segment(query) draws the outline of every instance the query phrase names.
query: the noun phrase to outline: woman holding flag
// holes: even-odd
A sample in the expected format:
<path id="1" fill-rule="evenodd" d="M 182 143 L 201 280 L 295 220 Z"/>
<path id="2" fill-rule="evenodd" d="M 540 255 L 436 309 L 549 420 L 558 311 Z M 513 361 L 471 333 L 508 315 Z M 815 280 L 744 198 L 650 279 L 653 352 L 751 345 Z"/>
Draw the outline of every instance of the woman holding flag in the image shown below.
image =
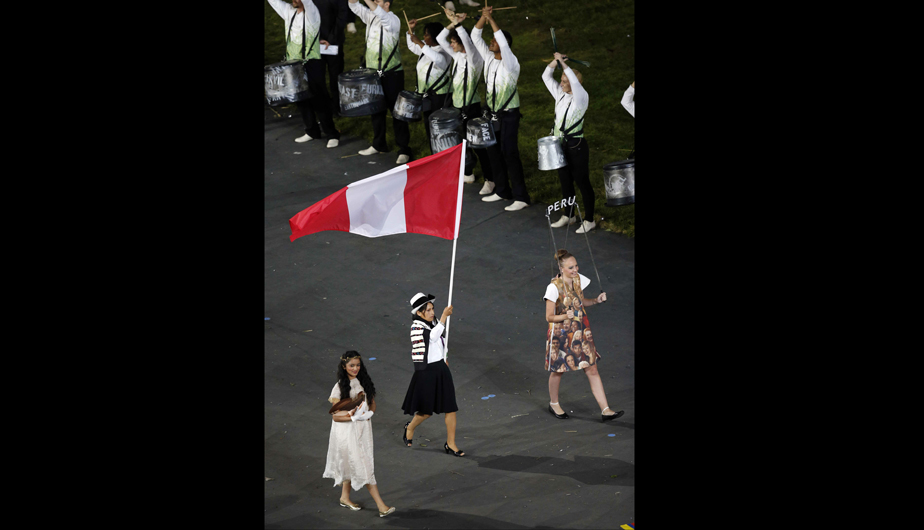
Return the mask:
<path id="1" fill-rule="evenodd" d="M 458 408 L 455 398 L 455 391 L 451 373 L 446 362 L 445 342 L 443 335 L 447 318 L 453 313 L 453 306 L 449 306 L 444 309 L 439 321 L 434 324 L 434 296 L 417 293 L 410 301 L 413 318 L 411 329 L 412 359 L 415 371 L 407 391 L 402 407 L 405 413 L 413 416 L 412 420 L 406 423 L 403 439 L 407 447 L 411 447 L 415 430 L 419 425 L 433 414 L 444 413 L 447 437 L 444 447 L 445 453 L 460 457 L 466 454 L 455 444 L 456 414 Z"/>

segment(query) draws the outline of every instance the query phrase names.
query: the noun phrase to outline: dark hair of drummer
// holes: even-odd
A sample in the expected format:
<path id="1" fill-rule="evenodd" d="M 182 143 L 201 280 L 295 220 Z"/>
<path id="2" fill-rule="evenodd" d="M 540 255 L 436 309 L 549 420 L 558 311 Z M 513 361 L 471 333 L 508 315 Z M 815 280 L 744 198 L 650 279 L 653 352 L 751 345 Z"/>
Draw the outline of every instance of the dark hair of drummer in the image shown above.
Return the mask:
<path id="1" fill-rule="evenodd" d="M 422 40 L 429 46 L 437 46 L 436 36 L 440 34 L 445 27 L 436 22 L 427 23 L 424 27 L 424 37 Z"/>

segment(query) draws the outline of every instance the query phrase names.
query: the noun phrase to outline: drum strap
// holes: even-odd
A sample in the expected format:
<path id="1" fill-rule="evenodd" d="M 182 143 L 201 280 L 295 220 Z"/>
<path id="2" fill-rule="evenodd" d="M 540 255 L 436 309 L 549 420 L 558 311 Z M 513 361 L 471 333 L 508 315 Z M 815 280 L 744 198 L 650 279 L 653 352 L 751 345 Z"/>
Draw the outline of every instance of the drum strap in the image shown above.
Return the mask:
<path id="1" fill-rule="evenodd" d="M 559 131 L 563 133 L 564 140 L 569 140 L 583 133 L 583 127 L 581 127 L 581 131 L 573 132 L 578 126 L 583 124 L 584 117 L 567 129 L 564 128 L 567 119 L 567 115 L 573 100 L 568 105 L 565 112 L 560 126 Z"/>
<path id="2" fill-rule="evenodd" d="M 490 118 L 494 121 L 497 121 L 497 113 L 504 111 L 506 107 L 512 100 L 516 96 L 518 89 L 516 86 L 514 91 L 505 103 L 499 108 L 495 107 L 495 110 L 491 111 L 492 117 Z M 495 69 L 494 82 L 492 97 L 492 103 L 496 104 L 496 85 L 497 69 Z"/>
<path id="3" fill-rule="evenodd" d="M 306 47 L 306 42 L 303 36 L 303 43 L 301 53 L 301 60 L 307 60 L 307 54 L 313 48 L 314 44 L 319 40 L 320 30 L 316 35 L 310 46 Z M 297 9 L 289 23 L 289 31 L 286 39 L 288 44 L 290 40 L 292 28 L 294 24 L 294 20 L 297 15 Z M 303 32 L 307 25 L 306 16 L 303 10 Z"/>
<path id="4" fill-rule="evenodd" d="M 382 67 L 382 56 L 384 33 L 384 24 L 380 29 L 380 42 L 378 58 L 378 68 L 377 70 L 379 77 L 383 77 L 385 73 L 397 70 L 401 68 L 400 63 L 398 66 L 387 72 L 383 72 Z M 388 57 L 385 61 L 385 66 L 389 63 L 392 58 L 398 47 L 397 41 L 396 44 Z"/>

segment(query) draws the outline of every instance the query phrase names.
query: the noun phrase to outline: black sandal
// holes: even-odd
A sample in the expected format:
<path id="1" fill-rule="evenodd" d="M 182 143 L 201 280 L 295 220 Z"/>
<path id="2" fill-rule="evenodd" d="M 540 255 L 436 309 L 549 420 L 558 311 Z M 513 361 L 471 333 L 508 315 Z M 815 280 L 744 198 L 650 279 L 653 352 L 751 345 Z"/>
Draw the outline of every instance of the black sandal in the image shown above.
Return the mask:
<path id="1" fill-rule="evenodd" d="M 403 440 L 406 446 L 411 447 L 412 445 L 412 439 L 409 440 L 406 436 L 407 432 L 407 429 L 410 423 L 410 421 L 405 424 L 405 429 L 403 435 Z"/>
<path id="2" fill-rule="evenodd" d="M 444 442 L 444 448 L 447 454 L 452 454 L 455 456 L 460 457 L 464 456 L 464 451 L 461 450 L 457 451 L 453 451 L 448 445 L 448 440 L 445 444 Z"/>

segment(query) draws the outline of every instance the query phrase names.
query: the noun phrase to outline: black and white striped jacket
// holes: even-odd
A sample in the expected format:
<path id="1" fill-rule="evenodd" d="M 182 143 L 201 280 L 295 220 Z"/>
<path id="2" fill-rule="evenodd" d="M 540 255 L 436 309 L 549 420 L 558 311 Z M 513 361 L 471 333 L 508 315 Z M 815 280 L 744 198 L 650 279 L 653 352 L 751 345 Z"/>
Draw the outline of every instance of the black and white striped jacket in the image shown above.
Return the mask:
<path id="1" fill-rule="evenodd" d="M 415 370 L 425 370 L 431 357 L 431 349 L 436 354 L 437 360 L 444 358 L 444 343 L 442 339 L 445 329 L 444 325 L 438 321 L 434 324 L 426 321 L 415 314 L 411 327 L 410 334 L 412 350 L 411 355 Z"/>

